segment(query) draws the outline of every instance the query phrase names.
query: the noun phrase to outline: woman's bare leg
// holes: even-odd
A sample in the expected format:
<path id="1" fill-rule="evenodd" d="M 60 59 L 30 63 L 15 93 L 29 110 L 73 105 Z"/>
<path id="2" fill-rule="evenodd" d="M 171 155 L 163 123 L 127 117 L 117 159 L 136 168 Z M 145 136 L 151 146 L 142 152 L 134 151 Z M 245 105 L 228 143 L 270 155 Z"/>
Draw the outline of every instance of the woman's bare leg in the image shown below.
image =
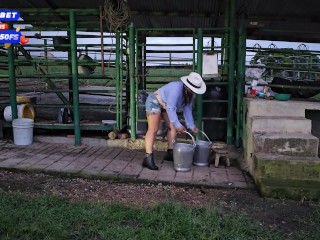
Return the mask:
<path id="1" fill-rule="evenodd" d="M 161 117 L 161 113 L 159 112 L 153 112 L 151 113 L 147 112 L 147 119 L 148 127 L 147 132 L 145 136 L 145 149 L 146 153 L 153 153 L 153 146 L 155 142 L 157 133 L 159 129 Z"/>
<path id="2" fill-rule="evenodd" d="M 166 123 L 167 127 L 167 139 L 168 149 L 173 149 L 173 142 L 176 138 L 176 134 L 177 134 L 175 127 L 171 124 L 167 113 L 166 112 L 162 112 L 162 117 Z"/>

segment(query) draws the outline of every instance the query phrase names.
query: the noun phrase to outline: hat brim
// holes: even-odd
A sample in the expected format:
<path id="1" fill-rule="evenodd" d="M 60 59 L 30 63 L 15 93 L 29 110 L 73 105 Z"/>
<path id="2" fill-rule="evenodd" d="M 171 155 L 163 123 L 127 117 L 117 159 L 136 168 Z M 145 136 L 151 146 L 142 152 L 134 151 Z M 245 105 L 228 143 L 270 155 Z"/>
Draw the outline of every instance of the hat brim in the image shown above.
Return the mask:
<path id="1" fill-rule="evenodd" d="M 202 81 L 201 87 L 199 88 L 194 87 L 189 84 L 187 80 L 187 79 L 191 77 L 189 76 L 184 76 L 180 77 L 181 81 L 191 90 L 195 93 L 200 95 L 205 93 L 206 91 L 206 84 Z"/>

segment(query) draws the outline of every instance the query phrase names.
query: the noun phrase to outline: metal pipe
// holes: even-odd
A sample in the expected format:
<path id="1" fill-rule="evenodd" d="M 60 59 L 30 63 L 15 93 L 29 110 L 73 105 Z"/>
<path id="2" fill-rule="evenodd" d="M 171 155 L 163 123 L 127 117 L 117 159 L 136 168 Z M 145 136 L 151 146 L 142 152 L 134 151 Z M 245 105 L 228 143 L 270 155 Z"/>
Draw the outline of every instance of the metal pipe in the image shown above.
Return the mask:
<path id="1" fill-rule="evenodd" d="M 45 39 L 44 40 L 44 48 L 45 60 L 48 61 L 48 50 L 47 41 L 49 40 Z M 49 67 L 46 63 L 46 68 L 45 69 L 48 74 L 49 71 Z"/>
<path id="2" fill-rule="evenodd" d="M 119 110 L 120 106 L 120 77 L 119 79 L 120 75 L 120 34 L 118 30 L 116 33 L 116 125 L 117 129 L 120 129 L 120 114 L 121 114 Z"/>
<path id="3" fill-rule="evenodd" d="M 235 1 L 233 0 L 229 0 L 229 21 L 230 27 L 229 40 L 229 44 L 228 49 L 229 47 L 228 68 L 228 83 L 229 81 L 228 90 L 228 111 L 227 132 L 227 144 L 231 144 L 233 140 L 233 130 L 234 108 L 234 82 L 235 60 L 235 20 L 234 22 L 235 16 Z"/>
<path id="4" fill-rule="evenodd" d="M 102 6 L 99 7 L 100 19 L 100 38 L 101 54 L 101 74 L 103 78 L 105 74 L 104 67 L 104 42 L 103 25 L 103 21 Z"/>
<path id="5" fill-rule="evenodd" d="M 74 11 L 70 11 L 70 32 L 71 54 L 71 61 L 72 79 L 73 101 L 74 126 L 75 144 L 76 145 L 80 145 L 81 143 L 80 120 L 79 107 L 79 98 L 78 79 L 77 48 L 77 42 L 75 18 L 75 13 Z"/>
<path id="6" fill-rule="evenodd" d="M 129 27 L 129 59 L 130 89 L 130 121 L 131 135 L 131 139 L 134 140 L 136 139 L 136 110 L 135 81 L 135 75 L 134 77 L 135 69 L 135 38 L 134 40 L 135 35 L 134 34 L 135 30 L 132 22 Z"/>
<path id="7" fill-rule="evenodd" d="M 52 9 L 54 8 L 17 8 L 16 10 L 20 12 L 21 13 L 29 13 L 31 16 L 33 12 L 36 15 L 43 14 L 41 15 L 50 14 L 58 14 L 69 15 L 70 13 L 70 11 L 77 12 L 77 15 L 82 15 L 94 14 L 92 15 L 98 14 L 98 10 L 95 8 L 78 9 L 62 8 Z"/>
<path id="8" fill-rule="evenodd" d="M 141 39 L 137 36 L 139 36 L 138 31 L 135 30 L 135 45 L 134 43 L 135 49 L 135 54 L 134 59 L 135 57 L 135 69 L 134 73 L 135 79 L 134 88 L 135 86 L 134 97 L 135 95 L 134 99 L 138 99 L 138 93 L 139 89 L 141 89 L 140 85 L 141 83 L 141 78 L 138 77 L 138 74 L 142 64 L 141 59 L 141 48 L 138 47 L 138 43 L 139 43 Z M 137 130 L 138 109 L 138 104 L 135 104 L 135 117 L 136 121 L 134 123 Z M 139 101 L 135 102 L 138 103 L 138 102 Z M 141 32 L 140 35 L 142 34 Z"/>
<path id="9" fill-rule="evenodd" d="M 70 91 L 73 87 L 72 72 L 72 68 L 71 51 L 70 47 L 68 47 L 68 52 L 67 50 L 68 56 L 68 77 L 69 75 L 68 80 L 68 87 Z M 68 99 L 71 104 L 73 103 L 73 94 L 74 93 L 70 92 L 68 94 Z M 70 32 L 68 32 L 67 35 L 68 35 L 68 39 L 70 39 Z"/>
<path id="10" fill-rule="evenodd" d="M 146 84 L 147 78 L 146 80 L 147 70 L 147 65 L 145 61 L 143 64 L 143 87 L 144 91 L 146 88 Z M 146 45 L 144 46 L 142 46 L 142 50 L 143 56 L 142 54 L 143 59 L 147 59 L 147 49 Z M 147 40 L 145 35 L 144 36 L 143 41 L 145 44 Z"/>
<path id="11" fill-rule="evenodd" d="M 243 111 L 243 97 L 244 93 L 245 77 L 245 68 L 246 46 L 246 36 L 244 27 L 241 27 L 239 32 L 238 45 L 239 43 L 238 50 L 238 69 L 237 94 L 237 108 L 236 131 L 235 146 L 240 147 L 242 143 L 241 142 L 242 117 Z"/>
<path id="12" fill-rule="evenodd" d="M 203 31 L 200 27 L 198 30 L 197 38 L 198 36 L 197 47 L 197 72 L 201 75 L 202 75 L 202 71 L 203 55 Z M 197 95 L 197 102 L 196 100 L 197 106 L 197 126 L 199 129 L 198 137 L 201 137 L 202 125 L 203 110 L 202 105 L 202 95 Z"/>
<path id="13" fill-rule="evenodd" d="M 196 68 L 195 64 L 196 60 L 195 62 L 196 48 L 195 46 L 196 38 L 197 37 L 193 36 L 192 51 L 192 64 L 193 62 L 192 67 L 192 71 L 195 71 L 195 66 Z"/>
<path id="14" fill-rule="evenodd" d="M 122 101 L 123 95 L 123 43 L 122 45 L 123 37 L 123 33 L 121 33 L 120 44 L 120 61 L 119 78 L 120 87 L 119 98 L 120 107 L 119 111 L 120 113 L 119 118 L 120 116 L 119 123 L 119 128 L 122 129 L 123 127 L 123 105 Z"/>
<path id="15" fill-rule="evenodd" d="M 8 49 L 8 60 L 9 78 L 9 84 L 10 100 L 12 119 L 12 120 L 17 118 L 17 110 L 16 91 L 16 86 L 15 73 L 14 58 L 14 54 L 13 50 L 14 46 L 13 47 L 12 43 Z M 12 27 L 12 23 L 10 23 L 10 30 Z"/>

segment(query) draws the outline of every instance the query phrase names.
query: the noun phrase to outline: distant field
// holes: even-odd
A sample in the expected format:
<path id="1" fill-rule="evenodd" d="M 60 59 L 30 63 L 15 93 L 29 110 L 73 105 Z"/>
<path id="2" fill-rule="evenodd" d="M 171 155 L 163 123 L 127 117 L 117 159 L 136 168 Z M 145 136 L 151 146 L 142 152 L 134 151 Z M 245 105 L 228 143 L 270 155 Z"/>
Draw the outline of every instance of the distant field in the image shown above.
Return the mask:
<path id="1" fill-rule="evenodd" d="M 67 76 L 68 72 L 68 66 L 61 61 L 57 60 L 57 62 L 51 61 L 47 66 L 43 59 L 35 59 L 35 66 L 30 65 L 27 61 L 20 62 L 21 65 L 16 67 L 16 71 L 15 72 L 17 80 L 22 79 L 23 76 L 29 80 L 31 84 L 39 84 L 45 86 L 41 69 L 48 73 L 49 76 L 54 76 L 54 78 L 50 78 L 52 82 L 58 85 L 68 85 L 68 80 Z M 159 68 L 151 67 L 147 67 L 146 72 L 146 76 L 147 88 L 156 88 L 167 82 L 178 79 L 182 76 L 189 74 L 192 70 L 192 66 L 186 66 L 184 67 L 179 66 L 178 68 L 170 67 L 166 68 L 162 66 Z M 116 77 L 115 68 L 113 67 L 106 66 L 103 74 L 101 66 L 96 66 L 94 72 L 88 76 L 88 78 L 79 75 L 79 86 L 115 86 Z M 9 72 L 6 67 L 7 65 L 7 59 L 3 57 L 0 60 L 0 66 L 4 66 L 0 70 L 0 82 L 8 79 Z M 124 69 L 123 74 L 123 83 L 129 80 L 129 76 L 126 76 L 126 72 Z M 137 76 L 137 81 L 138 80 L 140 76 Z M 22 58 L 18 60 L 25 60 Z"/>

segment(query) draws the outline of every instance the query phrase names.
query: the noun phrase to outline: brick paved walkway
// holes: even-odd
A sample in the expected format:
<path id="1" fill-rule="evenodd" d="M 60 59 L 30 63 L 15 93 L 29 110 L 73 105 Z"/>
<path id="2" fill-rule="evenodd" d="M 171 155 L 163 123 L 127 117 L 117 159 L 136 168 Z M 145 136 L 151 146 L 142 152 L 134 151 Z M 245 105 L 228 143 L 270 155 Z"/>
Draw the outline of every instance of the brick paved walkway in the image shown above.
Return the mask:
<path id="1" fill-rule="evenodd" d="M 176 172 L 173 167 L 173 162 L 164 161 L 161 165 L 164 152 L 155 152 L 156 163 L 159 167 L 159 171 L 152 171 L 141 166 L 142 160 L 144 156 L 144 152 L 140 150 L 131 150 L 126 148 L 94 146 L 74 146 L 69 144 L 36 142 L 27 146 L 19 146 L 0 139 L 0 168 L 5 169 L 35 170 L 43 172 L 67 174 L 77 176 L 100 178 L 104 179 L 113 177 L 129 181 L 148 181 L 177 184 L 183 184 L 199 186 L 235 188 L 253 188 L 254 186 L 251 178 L 249 177 L 236 166 L 226 167 L 221 163 L 218 169 L 212 164 L 208 167 L 193 167 L 192 171 L 188 172 Z"/>

